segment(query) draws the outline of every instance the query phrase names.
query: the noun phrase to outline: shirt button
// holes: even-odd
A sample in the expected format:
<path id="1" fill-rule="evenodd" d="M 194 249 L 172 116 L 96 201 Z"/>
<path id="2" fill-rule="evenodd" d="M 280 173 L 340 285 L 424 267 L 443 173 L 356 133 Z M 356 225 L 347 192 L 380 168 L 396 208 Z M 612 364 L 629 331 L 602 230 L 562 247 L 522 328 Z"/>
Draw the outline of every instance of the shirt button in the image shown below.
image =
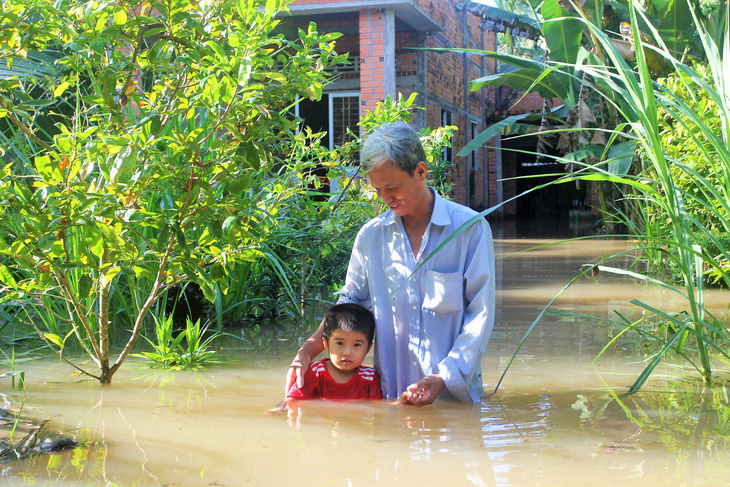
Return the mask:
<path id="1" fill-rule="evenodd" d="M 417 310 L 417 306 L 414 305 L 412 308 L 414 311 Z"/>
<path id="2" fill-rule="evenodd" d="M 414 366 L 418 365 L 417 364 L 417 362 L 415 361 L 411 364 Z"/>

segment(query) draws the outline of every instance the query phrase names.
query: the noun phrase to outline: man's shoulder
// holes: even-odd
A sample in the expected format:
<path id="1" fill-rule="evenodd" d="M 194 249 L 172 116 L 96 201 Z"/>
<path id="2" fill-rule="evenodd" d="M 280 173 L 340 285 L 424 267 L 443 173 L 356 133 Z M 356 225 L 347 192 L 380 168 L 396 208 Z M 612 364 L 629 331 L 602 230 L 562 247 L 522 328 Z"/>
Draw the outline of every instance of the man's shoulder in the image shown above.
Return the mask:
<path id="1" fill-rule="evenodd" d="M 359 231 L 359 234 L 376 232 L 381 230 L 394 221 L 391 211 L 387 211 L 369 220 L 363 224 Z"/>
<path id="2" fill-rule="evenodd" d="M 444 199 L 444 204 L 447 212 L 452 223 L 458 226 L 474 218 L 480 213 L 468 207 L 456 202 Z M 484 220 L 485 224 L 486 220 Z"/>

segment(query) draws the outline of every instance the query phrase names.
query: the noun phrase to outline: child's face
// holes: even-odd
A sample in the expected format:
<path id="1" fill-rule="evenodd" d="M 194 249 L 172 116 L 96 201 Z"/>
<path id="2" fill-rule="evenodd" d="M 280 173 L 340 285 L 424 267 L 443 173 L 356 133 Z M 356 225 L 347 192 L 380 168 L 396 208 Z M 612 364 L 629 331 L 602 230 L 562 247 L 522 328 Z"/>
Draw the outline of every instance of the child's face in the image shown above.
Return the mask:
<path id="1" fill-rule="evenodd" d="M 324 345 L 328 351 L 331 362 L 337 368 L 344 371 L 354 370 L 361 365 L 370 348 L 366 335 L 362 332 L 354 331 L 349 332 L 339 329 L 334 331 L 328 340 L 323 339 Z"/>

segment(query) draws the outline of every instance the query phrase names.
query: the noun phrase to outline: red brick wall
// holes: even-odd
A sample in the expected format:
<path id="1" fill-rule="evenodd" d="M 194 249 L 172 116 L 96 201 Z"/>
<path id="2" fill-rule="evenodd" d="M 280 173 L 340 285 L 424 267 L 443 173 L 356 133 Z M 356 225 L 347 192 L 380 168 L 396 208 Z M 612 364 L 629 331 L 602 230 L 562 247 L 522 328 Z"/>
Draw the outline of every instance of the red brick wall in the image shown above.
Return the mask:
<path id="1" fill-rule="evenodd" d="M 359 25 L 359 16 L 357 12 L 346 13 L 335 15 L 331 15 L 321 19 L 317 19 L 317 28 L 325 32 L 336 32 L 339 30 L 351 31 L 356 29 Z M 358 34 L 343 35 L 335 41 L 335 47 L 338 54 L 349 53 L 350 56 L 359 57 L 360 49 L 360 39 Z M 312 3 L 299 0 L 294 3 Z"/>
<path id="2" fill-rule="evenodd" d="M 454 163 L 452 175 L 454 184 L 453 199 L 476 208 L 484 208 L 496 204 L 497 190 L 495 149 L 478 149 L 479 165 L 478 170 L 472 170 L 469 157 L 464 158 L 455 156 L 471 138 L 471 120 L 478 120 L 480 132 L 485 129 L 483 118 L 486 106 L 493 106 L 495 98 L 494 90 L 490 88 L 476 92 L 463 90 L 465 83 L 494 72 L 495 60 L 484 60 L 478 55 L 468 55 L 465 74 L 464 56 L 460 53 L 418 52 L 410 49 L 414 47 L 482 49 L 495 52 L 496 37 L 492 32 L 483 33 L 479 25 L 481 18 L 456 8 L 463 0 L 414 0 L 415 4 L 443 27 L 442 31 L 429 33 L 424 44 L 420 44 L 418 32 L 408 30 L 395 31 L 396 90 L 406 97 L 415 91 L 419 92 L 418 104 L 427 108 L 422 120 L 428 127 L 435 128 L 441 125 L 441 109 L 449 110 L 458 129 L 454 134 L 453 145 Z M 336 43 L 337 52 L 348 52 L 360 60 L 361 111 L 372 110 L 386 95 L 383 81 L 386 75 L 383 64 L 384 50 L 384 14 L 381 8 L 373 8 L 357 12 L 329 15 L 316 20 L 322 30 L 335 31 L 342 26 L 351 33 L 357 25 L 359 34 L 343 36 Z M 530 94 L 511 110 L 512 114 L 542 110 L 542 99 L 536 94 Z M 336 0 L 296 0 L 290 5 L 337 5 Z M 465 42 L 463 22 L 466 16 L 468 36 Z M 505 198 L 509 197 L 509 184 L 505 182 L 504 191 Z M 425 92 L 418 78 L 425 74 Z M 373 7 L 382 7 L 377 1 L 372 1 Z M 425 64 L 426 73 L 421 72 Z"/>
<path id="3" fill-rule="evenodd" d="M 454 166 L 452 174 L 454 185 L 452 198 L 461 203 L 467 203 L 474 208 L 484 208 L 494 203 L 496 194 L 493 181 L 490 189 L 485 188 L 484 169 L 494 166 L 493 156 L 483 149 L 478 150 L 479 169 L 472 171 L 469 157 L 455 156 L 471 138 L 471 119 L 479 122 L 479 132 L 485 129 L 482 121 L 484 108 L 483 92 L 464 91 L 464 84 L 482 76 L 481 57 L 474 55 L 467 56 L 466 73 L 463 54 L 452 52 L 430 52 L 427 56 L 428 126 L 433 127 L 440 126 L 441 109 L 452 111 L 453 123 L 458 129 L 454 134 L 453 144 Z M 467 12 L 467 37 L 465 42 L 463 24 L 464 12 L 456 9 L 458 1 L 444 0 L 436 2 L 429 0 L 418 0 L 420 7 L 443 26 L 443 30 L 427 37 L 427 47 L 440 49 L 461 48 L 495 50 L 495 37 L 493 33 L 484 34 L 479 26 L 480 18 Z M 489 69 L 494 67 L 494 61 L 488 60 L 485 64 L 485 74 L 490 73 Z M 484 100 L 494 96 L 492 88 L 488 88 Z"/>
<path id="4" fill-rule="evenodd" d="M 385 99 L 386 94 L 383 81 L 386 76 L 384 62 L 385 51 L 384 44 L 384 14 L 381 9 L 360 10 L 359 34 L 360 38 L 360 81 L 361 111 L 369 111 L 375 108 L 376 104 Z"/>
<path id="5" fill-rule="evenodd" d="M 523 98 L 513 107 L 511 111 L 515 113 L 540 112 L 543 110 L 543 98 L 537 93 L 533 92 L 528 94 Z"/>

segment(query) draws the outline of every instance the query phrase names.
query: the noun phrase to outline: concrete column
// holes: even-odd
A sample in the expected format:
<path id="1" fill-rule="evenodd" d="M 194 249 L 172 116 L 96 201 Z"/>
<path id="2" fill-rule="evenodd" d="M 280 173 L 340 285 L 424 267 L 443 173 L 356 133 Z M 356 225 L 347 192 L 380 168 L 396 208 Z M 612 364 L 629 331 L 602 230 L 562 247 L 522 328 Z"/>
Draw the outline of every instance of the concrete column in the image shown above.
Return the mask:
<path id="1" fill-rule="evenodd" d="M 503 203 L 504 199 L 502 167 L 503 160 L 502 156 L 501 139 L 501 134 L 497 134 L 494 139 L 495 155 L 495 173 L 496 195 L 496 199 L 495 204 Z M 497 216 L 501 219 L 504 215 L 504 207 L 502 206 L 497 211 Z"/>
<path id="2" fill-rule="evenodd" d="M 428 101 L 427 97 L 428 89 L 428 60 L 427 51 L 420 50 L 416 52 L 416 63 L 417 81 L 414 88 L 418 94 L 416 105 L 426 108 L 428 108 Z M 414 129 L 420 130 L 428 127 L 428 110 L 416 110 L 414 117 Z M 427 40 L 428 34 L 421 31 L 418 35 L 417 46 L 423 48 L 427 47 Z"/>
<path id="3" fill-rule="evenodd" d="M 391 99 L 396 99 L 396 58 L 395 47 L 396 43 L 395 28 L 395 14 L 393 8 L 385 8 L 383 16 L 384 48 L 384 63 L 385 77 L 384 82 L 385 96 L 390 95 Z"/>

